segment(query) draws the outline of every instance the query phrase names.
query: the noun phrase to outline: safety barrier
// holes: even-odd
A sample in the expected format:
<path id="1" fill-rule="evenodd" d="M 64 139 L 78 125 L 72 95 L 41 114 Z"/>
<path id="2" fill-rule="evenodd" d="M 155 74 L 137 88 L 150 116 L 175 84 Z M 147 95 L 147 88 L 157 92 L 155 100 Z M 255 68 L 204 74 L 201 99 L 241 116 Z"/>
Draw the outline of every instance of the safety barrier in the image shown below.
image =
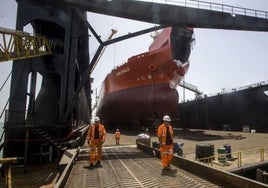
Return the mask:
<path id="1" fill-rule="evenodd" d="M 216 3 L 209 2 L 205 1 L 191 0 L 138 0 L 141 1 L 146 1 L 156 3 L 160 3 L 164 4 L 181 6 L 195 8 L 213 11 L 221 12 L 225 13 L 229 13 L 233 16 L 235 17 L 236 15 L 249 16 L 259 18 L 268 19 L 268 12 L 265 11 L 252 9 L 248 8 L 244 8 L 240 6 L 234 6 Z"/>
<path id="2" fill-rule="evenodd" d="M 244 187 L 252 187 L 256 188 L 267 187 L 266 184 L 252 180 L 251 179 L 236 175 L 227 171 L 220 170 L 215 168 L 211 168 L 201 163 L 194 161 L 178 156 L 174 155 L 173 157 L 172 164 L 180 168 L 190 172 L 196 175 L 207 179 L 218 184 L 219 185 L 225 185 L 222 187 L 231 187 L 236 188 L 241 187 L 241 185 Z M 160 158 L 160 154 L 159 149 L 153 148 L 149 146 L 139 143 L 138 142 L 137 147 L 137 148 L 147 153 L 152 156 L 154 156 Z"/>
<path id="3" fill-rule="evenodd" d="M 207 163 L 207 164 L 212 166 L 212 165 L 216 158 L 226 158 L 226 161 L 236 159 L 237 161 L 237 167 L 242 167 L 243 163 L 241 162 L 245 161 L 245 158 L 247 158 L 242 156 L 246 156 L 251 158 L 251 161 L 245 164 L 260 162 L 266 161 L 265 160 L 265 153 L 268 161 L 268 147 L 260 147 L 262 148 L 257 148 L 246 150 L 234 152 L 229 153 L 219 154 L 207 157 L 202 158 L 198 158 L 198 161 L 201 161 Z M 237 156 L 235 157 L 228 157 L 226 156 L 230 155 Z M 259 155 L 259 159 L 258 161 L 258 157 Z M 224 160 L 223 162 L 225 162 Z"/>

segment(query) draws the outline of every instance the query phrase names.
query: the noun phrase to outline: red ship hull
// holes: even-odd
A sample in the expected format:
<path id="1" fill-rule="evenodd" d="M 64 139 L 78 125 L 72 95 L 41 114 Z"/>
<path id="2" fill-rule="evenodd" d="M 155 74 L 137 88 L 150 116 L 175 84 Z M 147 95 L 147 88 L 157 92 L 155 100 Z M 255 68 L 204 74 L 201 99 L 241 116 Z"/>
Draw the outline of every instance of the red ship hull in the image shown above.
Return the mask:
<path id="1" fill-rule="evenodd" d="M 101 110 L 99 110 L 98 116 L 102 117 L 102 118 L 109 127 L 129 127 L 127 128 L 140 127 L 145 126 L 146 123 L 153 118 L 158 117 L 164 114 L 169 114 L 174 117 L 177 111 L 178 97 L 178 93 L 176 89 L 171 89 L 168 84 L 156 84 L 154 89 L 156 93 L 152 92 L 152 86 L 146 86 L 134 88 L 131 88 L 112 93 L 108 96 L 103 99 L 103 104 Z M 159 94 L 163 92 L 165 94 Z"/>
<path id="2" fill-rule="evenodd" d="M 97 107 L 97 114 L 108 128 L 120 128 L 125 127 L 133 129 L 148 126 L 148 121 L 153 120 L 160 120 L 163 115 L 167 114 L 174 118 L 177 113 L 178 101 L 179 97 L 176 88 L 188 69 L 189 65 L 188 59 L 190 51 L 190 43 L 192 40 L 192 30 L 165 28 L 154 41 L 150 47 L 148 52 L 129 58 L 126 63 L 118 67 L 109 74 L 108 74 L 103 83 Z"/>

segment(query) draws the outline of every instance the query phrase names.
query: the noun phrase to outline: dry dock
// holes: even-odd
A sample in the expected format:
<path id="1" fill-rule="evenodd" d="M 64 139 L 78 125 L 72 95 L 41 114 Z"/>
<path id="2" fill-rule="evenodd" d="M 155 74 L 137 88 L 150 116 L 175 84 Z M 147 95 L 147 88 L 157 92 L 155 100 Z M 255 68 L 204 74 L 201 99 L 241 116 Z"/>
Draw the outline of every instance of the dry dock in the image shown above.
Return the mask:
<path id="1" fill-rule="evenodd" d="M 268 142 L 268 134 L 258 133 L 227 132 L 217 131 L 203 131 L 199 130 L 175 131 L 175 142 L 184 142 L 183 151 L 183 159 L 175 155 L 174 162 L 171 168 L 177 171 L 162 175 L 160 159 L 152 155 L 152 148 L 142 147 L 137 148 L 135 144 L 136 140 L 136 135 L 140 132 L 126 131 L 122 130 L 120 146 L 115 146 L 115 142 L 113 132 L 108 133 L 106 141 L 104 145 L 104 156 L 101 168 L 88 169 L 89 149 L 85 144 L 76 154 L 76 150 L 70 151 L 63 161 L 61 165 L 50 165 L 48 169 L 43 165 L 36 169 L 29 167 L 27 174 L 23 174 L 22 170 L 17 167 L 12 168 L 13 187 L 25 188 L 23 187 L 31 188 L 43 186 L 44 187 L 60 187 L 61 183 L 66 183 L 63 187 L 159 187 L 226 187 L 222 183 L 222 177 L 225 184 L 229 181 L 234 182 L 238 182 L 245 187 L 246 183 L 251 185 L 247 187 L 268 187 L 267 185 L 259 183 L 255 181 L 241 178 L 228 172 L 237 168 L 237 160 L 233 161 L 231 165 L 225 166 L 214 164 L 201 163 L 195 159 L 195 154 L 196 144 L 201 143 L 209 143 L 214 144 L 215 150 L 225 144 L 231 144 L 234 157 L 238 151 L 244 151 L 248 153 L 242 153 L 242 167 L 249 165 L 260 163 L 260 155 L 259 150 L 250 151 L 255 148 L 265 148 Z M 157 140 L 154 130 L 149 132 L 152 142 Z M 264 162 L 268 160 L 268 152 L 267 148 L 264 152 Z M 59 172 L 63 175 L 59 178 Z M 64 177 L 64 172 L 68 175 Z"/>
<path id="2" fill-rule="evenodd" d="M 215 164 L 205 164 L 192 159 L 194 151 L 190 154 L 186 150 L 183 158 L 175 155 L 171 171 L 163 174 L 158 151 L 145 145 L 129 145 L 135 143 L 135 136 L 125 134 L 123 141 L 122 146 L 115 146 L 112 134 L 108 135 L 106 146 L 104 146 L 104 157 L 102 163 L 102 167 L 92 169 L 88 168 L 88 160 L 89 152 L 88 148 L 80 149 L 77 159 L 71 170 L 69 177 L 66 181 L 65 187 L 69 188 L 76 187 L 241 187 L 241 185 L 248 187 L 266 187 L 267 185 L 230 173 L 228 170 L 237 168 L 237 161 L 227 166 Z M 185 141 L 185 148 L 188 142 L 189 148 L 193 148 L 196 143 L 205 142 L 211 143 L 215 142 L 215 149 L 225 143 L 234 143 L 234 148 L 239 144 L 241 149 L 246 141 L 252 142 L 246 146 L 251 147 L 264 146 L 262 142 L 256 143 L 251 140 L 254 135 L 249 133 L 213 132 L 196 131 L 194 132 L 181 132 L 182 136 L 177 136 L 176 139 L 179 143 Z M 250 162 L 249 155 L 244 158 L 243 164 Z M 266 134 L 254 134 L 265 139 Z M 156 137 L 151 136 L 151 141 L 156 141 Z M 257 152 L 253 152 L 251 158 L 258 158 L 253 156 Z M 186 139 L 195 139 L 195 141 L 183 140 Z"/>

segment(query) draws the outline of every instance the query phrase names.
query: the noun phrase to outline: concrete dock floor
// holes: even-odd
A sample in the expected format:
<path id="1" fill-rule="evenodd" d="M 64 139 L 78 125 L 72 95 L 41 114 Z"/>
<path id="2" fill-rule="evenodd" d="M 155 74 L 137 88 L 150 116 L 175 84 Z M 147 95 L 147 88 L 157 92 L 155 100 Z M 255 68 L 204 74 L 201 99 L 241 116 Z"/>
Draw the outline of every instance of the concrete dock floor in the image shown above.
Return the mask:
<path id="1" fill-rule="evenodd" d="M 202 143 L 206 143 L 213 144 L 215 149 L 215 156 L 217 153 L 217 149 L 222 147 L 226 144 L 231 145 L 232 157 L 236 157 L 237 153 L 241 151 L 242 153 L 241 158 L 241 162 L 242 166 L 246 166 L 251 164 L 255 164 L 260 162 L 260 149 L 264 148 L 263 156 L 265 161 L 268 161 L 268 134 L 262 133 L 251 133 L 223 131 L 201 130 L 175 130 L 175 142 L 184 143 L 183 150 L 183 157 L 188 158 L 186 159 L 196 160 L 196 144 Z M 41 165 L 29 166 L 27 174 L 23 174 L 23 167 L 12 167 L 12 175 L 13 187 L 28 188 L 35 187 L 39 187 L 42 185 L 48 185 L 43 187 L 49 187 L 49 183 L 52 181 L 56 174 L 57 168 L 57 162 L 46 165 Z M 121 136 L 120 145 L 132 145 L 136 143 L 136 136 L 142 131 L 137 131 L 121 130 Z M 222 170 L 231 170 L 237 168 L 238 164 L 237 160 L 233 160 L 230 165 L 225 165 L 214 163 L 212 165 L 213 167 L 218 168 Z M 107 139 L 103 146 L 111 146 L 115 145 L 114 132 L 112 131 L 107 131 Z M 151 142 L 156 142 L 157 140 L 155 129 L 148 132 L 151 138 Z M 0 178 L 1 182 L 3 182 L 3 178 Z M 86 144 L 84 147 L 87 148 Z"/>

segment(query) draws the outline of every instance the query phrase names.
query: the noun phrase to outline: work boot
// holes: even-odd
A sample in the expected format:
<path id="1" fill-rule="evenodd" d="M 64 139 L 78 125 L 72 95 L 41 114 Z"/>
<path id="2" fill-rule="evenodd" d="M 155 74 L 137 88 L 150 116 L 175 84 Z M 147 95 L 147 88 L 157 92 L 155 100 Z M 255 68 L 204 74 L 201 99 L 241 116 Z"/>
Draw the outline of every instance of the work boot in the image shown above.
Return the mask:
<path id="1" fill-rule="evenodd" d="M 101 167 L 102 165 L 101 166 L 101 161 L 97 161 L 95 165 L 97 167 Z"/>
<path id="2" fill-rule="evenodd" d="M 170 169 L 167 167 L 163 167 L 162 171 L 168 171 Z"/>
<path id="3" fill-rule="evenodd" d="M 170 174 L 176 174 L 177 172 L 177 170 L 175 169 L 170 169 L 168 170 Z"/>
<path id="4" fill-rule="evenodd" d="M 166 167 L 165 166 L 162 170 L 162 174 L 160 175 L 167 175 L 168 173 L 168 168 Z"/>
<path id="5" fill-rule="evenodd" d="M 90 162 L 89 168 L 93 168 L 94 167 L 92 162 L 91 164 Z"/>

